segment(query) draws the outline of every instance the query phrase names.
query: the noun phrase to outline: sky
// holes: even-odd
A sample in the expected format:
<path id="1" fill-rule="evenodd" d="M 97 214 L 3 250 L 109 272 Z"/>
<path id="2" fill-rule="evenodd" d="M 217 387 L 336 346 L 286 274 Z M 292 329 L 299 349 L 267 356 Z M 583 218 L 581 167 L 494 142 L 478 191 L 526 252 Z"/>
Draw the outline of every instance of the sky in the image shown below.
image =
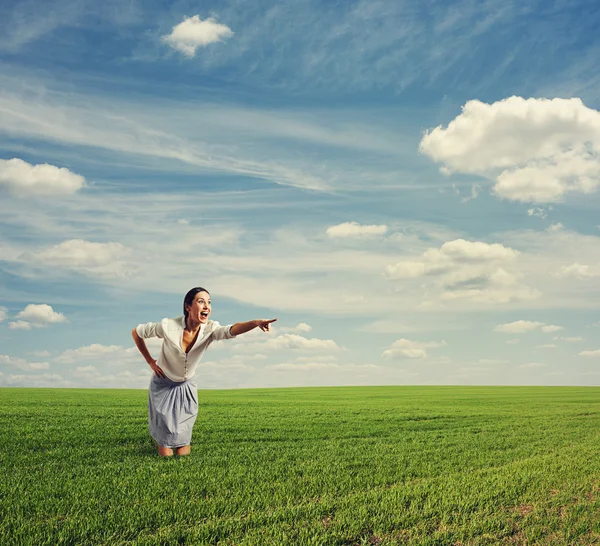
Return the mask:
<path id="1" fill-rule="evenodd" d="M 349 385 L 600 385 L 600 86 L 600 4 L 590 1 L 459 0 L 450 2 L 378 0 L 331 2 L 311 0 L 190 2 L 151 0 L 23 0 L 0 3 L 0 386 L 39 387 L 148 388 L 151 371 L 133 344 L 131 331 L 136 325 L 182 315 L 183 294 L 196 285 L 210 290 L 213 319 L 224 324 L 277 317 L 271 332 L 254 331 L 210 346 L 195 375 L 200 389 Z M 150 351 L 157 358 L 161 340 L 148 340 Z"/>

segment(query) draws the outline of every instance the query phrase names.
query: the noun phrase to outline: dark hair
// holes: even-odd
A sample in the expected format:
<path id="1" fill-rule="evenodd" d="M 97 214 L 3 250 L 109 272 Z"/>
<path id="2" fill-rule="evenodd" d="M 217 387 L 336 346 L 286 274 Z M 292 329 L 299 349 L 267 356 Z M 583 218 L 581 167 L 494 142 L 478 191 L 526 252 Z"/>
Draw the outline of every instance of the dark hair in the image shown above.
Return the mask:
<path id="1" fill-rule="evenodd" d="M 186 305 L 192 305 L 195 295 L 201 292 L 207 292 L 210 296 L 210 293 L 205 288 L 201 287 L 195 287 L 188 291 L 184 298 L 183 306 L 183 310 L 186 321 L 188 316 L 188 312 L 186 309 Z"/>

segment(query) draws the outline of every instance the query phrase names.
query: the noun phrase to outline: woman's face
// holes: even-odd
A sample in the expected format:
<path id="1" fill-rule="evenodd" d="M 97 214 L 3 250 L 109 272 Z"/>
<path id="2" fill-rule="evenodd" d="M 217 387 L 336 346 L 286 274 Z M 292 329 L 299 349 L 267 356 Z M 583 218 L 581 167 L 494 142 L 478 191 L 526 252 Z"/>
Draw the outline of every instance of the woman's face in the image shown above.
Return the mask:
<path id="1" fill-rule="evenodd" d="M 210 296 L 207 292 L 203 291 L 196 294 L 192 303 L 193 304 L 187 306 L 189 317 L 194 321 L 202 324 L 206 324 L 211 311 L 211 303 Z"/>

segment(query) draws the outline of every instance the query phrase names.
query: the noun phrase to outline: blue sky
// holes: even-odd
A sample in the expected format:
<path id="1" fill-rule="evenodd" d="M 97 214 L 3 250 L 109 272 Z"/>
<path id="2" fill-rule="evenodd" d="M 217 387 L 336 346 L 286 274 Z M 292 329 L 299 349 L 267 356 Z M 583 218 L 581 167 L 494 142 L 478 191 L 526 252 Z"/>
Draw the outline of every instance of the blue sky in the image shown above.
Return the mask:
<path id="1" fill-rule="evenodd" d="M 268 2 L 32 1 L 0 4 L 0 386 L 147 387 L 151 371 L 133 346 L 130 331 L 137 324 L 180 314 L 184 292 L 198 284 L 211 290 L 214 319 L 224 324 L 256 318 L 279 318 L 272 333 L 255 332 L 210 347 L 197 373 L 201 389 L 308 385 L 435 384 L 597 385 L 600 381 L 600 191 L 600 38 L 600 8 L 591 2 Z"/>

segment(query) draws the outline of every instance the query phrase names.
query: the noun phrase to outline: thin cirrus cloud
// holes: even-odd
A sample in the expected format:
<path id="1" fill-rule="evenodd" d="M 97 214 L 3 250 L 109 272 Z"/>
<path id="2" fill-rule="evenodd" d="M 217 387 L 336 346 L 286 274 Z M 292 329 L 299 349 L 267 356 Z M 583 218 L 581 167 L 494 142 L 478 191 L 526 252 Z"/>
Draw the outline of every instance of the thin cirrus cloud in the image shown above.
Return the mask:
<path id="1" fill-rule="evenodd" d="M 219 23 L 212 17 L 203 20 L 197 15 L 190 17 L 184 17 L 183 21 L 173 27 L 171 33 L 162 37 L 162 41 L 174 49 L 191 58 L 195 56 L 196 52 L 199 47 L 205 47 L 210 44 L 222 41 L 232 36 L 233 32 L 228 26 Z"/>
<path id="2" fill-rule="evenodd" d="M 514 334 L 520 334 L 530 332 L 536 330 L 540 330 L 545 333 L 550 333 L 561 330 L 562 326 L 546 324 L 541 322 L 533 321 L 518 320 L 513 322 L 501 324 L 495 327 L 494 331 L 503 333 Z"/>
<path id="3" fill-rule="evenodd" d="M 48 164 L 33 165 L 18 158 L 6 160 L 0 160 L 0 187 L 5 187 L 13 196 L 28 196 L 37 195 L 41 196 L 66 195 L 73 193 L 85 186 L 85 178 L 67 169 Z"/>
<path id="4" fill-rule="evenodd" d="M 27 138 L 75 146 L 86 146 L 134 156 L 157 167 L 157 159 L 169 162 L 169 170 L 178 170 L 185 164 L 184 172 L 189 172 L 189 167 L 199 171 L 232 173 L 272 181 L 278 184 L 322 191 L 330 190 L 331 168 L 320 169 L 315 166 L 284 159 L 274 161 L 267 151 L 259 157 L 242 146 L 237 141 L 234 146 L 223 136 L 224 132 L 217 119 L 207 124 L 201 116 L 191 111 L 159 109 L 153 104 L 141 104 L 118 97 L 107 97 L 53 91 L 51 83 L 45 81 L 37 82 L 35 96 L 26 100 L 18 88 L 18 80 L 0 76 L 0 81 L 8 90 L 0 94 L 0 132 Z M 190 132 L 173 123 L 173 119 L 184 114 L 192 125 L 196 119 L 201 127 Z M 260 137 L 260 123 L 255 123 L 259 127 L 252 132 Z M 222 142 L 218 141 L 220 136 L 226 139 Z M 249 144 L 253 150 L 255 143 Z M 270 117 L 266 112 L 263 117 Z M 223 116 L 229 115 L 225 110 Z"/>
<path id="5" fill-rule="evenodd" d="M 338 238 L 359 237 L 383 235 L 388 231 L 388 227 L 385 225 L 362 225 L 356 222 L 348 222 L 328 227 L 325 233 L 331 238 Z"/>
<path id="6" fill-rule="evenodd" d="M 444 128 L 441 125 L 425 133 L 420 144 L 420 151 L 442 165 L 441 171 L 448 175 L 454 172 L 482 175 L 495 181 L 493 191 L 498 197 L 523 202 L 548 203 L 561 201 L 567 193 L 591 193 L 600 185 L 600 112 L 585 106 L 580 99 L 541 99 L 513 96 L 491 104 L 475 100 L 468 101 L 463 107 L 461 113 Z"/>

